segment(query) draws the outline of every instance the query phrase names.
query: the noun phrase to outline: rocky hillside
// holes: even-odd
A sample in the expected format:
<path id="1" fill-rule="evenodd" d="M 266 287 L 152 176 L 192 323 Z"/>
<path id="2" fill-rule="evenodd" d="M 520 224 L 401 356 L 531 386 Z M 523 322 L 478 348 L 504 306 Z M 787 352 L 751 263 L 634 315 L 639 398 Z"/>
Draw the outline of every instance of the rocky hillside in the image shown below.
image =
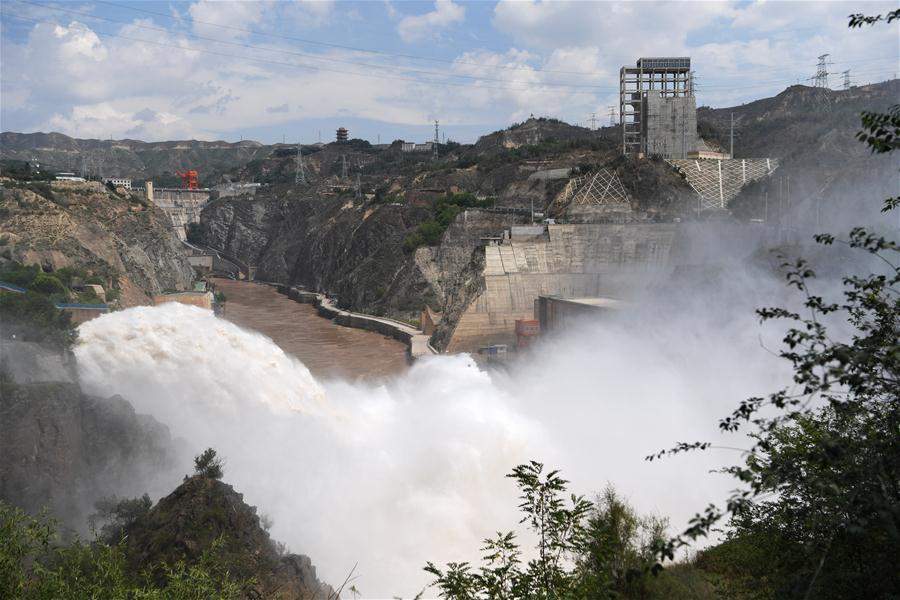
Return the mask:
<path id="1" fill-rule="evenodd" d="M 59 172 L 80 172 L 83 166 L 93 174 L 108 177 L 128 177 L 136 180 L 153 179 L 158 186 L 179 185 L 181 181 L 176 172 L 192 169 L 199 171 L 201 185 L 215 185 L 222 174 L 259 157 L 269 155 L 273 150 L 273 146 L 266 146 L 254 141 L 236 142 L 187 140 L 183 141 L 147 142 L 136 140 L 115 140 L 77 139 L 58 133 L 26 133 L 4 132 L 0 135 L 0 158 L 39 162 L 44 168 Z"/>
<path id="2" fill-rule="evenodd" d="M 856 140 L 855 135 L 860 129 L 860 113 L 864 111 L 884 111 L 900 99 L 900 79 L 841 91 L 793 85 L 773 98 L 767 98 L 736 107 L 718 109 L 698 108 L 698 126 L 702 134 L 728 148 L 731 116 L 735 122 L 735 157 L 774 157 L 782 162 L 775 177 L 747 188 L 734 202 L 736 213 L 759 218 L 764 210 L 762 205 L 768 195 L 770 217 L 775 212 L 784 187 L 788 185 L 792 206 L 800 214 L 793 214 L 795 224 L 813 224 L 815 204 L 821 200 L 819 219 L 839 223 L 849 218 L 860 219 L 860 211 L 877 214 L 881 198 L 896 194 L 900 158 L 872 156 L 866 146 Z"/>
<path id="3" fill-rule="evenodd" d="M 139 195 L 112 191 L 96 182 L 54 182 L 50 184 L 26 183 L 4 178 L 0 183 L 0 260 L 39 265 L 47 272 L 70 267 L 102 279 L 110 297 L 118 297 L 122 307 L 148 303 L 152 295 L 167 290 L 182 290 L 190 287 L 194 276 L 181 244 L 171 232 L 169 218 Z"/>
<path id="4" fill-rule="evenodd" d="M 553 120 L 533 119 L 485 137 L 475 145 L 441 144 L 437 162 L 427 153 L 402 153 L 399 144 L 380 150 L 361 140 L 303 149 L 308 184 L 294 186 L 295 156 L 285 152 L 252 162 L 235 172 L 234 179 L 256 180 L 269 184 L 253 198 L 225 198 L 210 203 L 202 215 L 203 243 L 245 263 L 256 266 L 259 279 L 300 285 L 337 296 L 342 307 L 414 321 L 425 304 L 436 310 L 452 310 L 448 298 L 457 298 L 481 238 L 495 236 L 511 225 L 530 221 L 529 210 L 553 213 L 552 203 L 572 175 L 602 167 L 618 172 L 638 208 L 671 219 L 691 207 L 692 192 L 683 180 L 661 161 L 628 161 L 619 156 L 615 141 L 594 132 Z"/>
<path id="5" fill-rule="evenodd" d="M 5 340 L 0 345 L 0 355 L 14 363 L 0 365 L 0 487 L 0 499 L 35 514 L 45 507 L 65 526 L 84 533 L 96 500 L 108 495 L 135 495 L 160 488 L 162 479 L 175 467 L 175 448 L 167 427 L 148 416 L 136 414 L 131 405 L 120 397 L 100 398 L 87 395 L 81 391 L 72 366 L 73 360 L 67 351 L 30 343 Z"/>
<path id="6" fill-rule="evenodd" d="M 319 581 L 310 557 L 288 553 L 274 541 L 262 527 L 255 507 L 249 506 L 231 486 L 212 478 L 196 475 L 189 478 L 145 514 L 126 527 L 126 555 L 133 571 L 139 572 L 150 564 L 174 564 L 179 561 L 194 565 L 218 543 L 215 552 L 217 560 L 227 567 L 230 576 L 242 580 L 254 579 L 255 583 L 246 595 L 252 598 L 274 598 L 304 600 L 324 600 L 335 596 L 331 587 Z"/>

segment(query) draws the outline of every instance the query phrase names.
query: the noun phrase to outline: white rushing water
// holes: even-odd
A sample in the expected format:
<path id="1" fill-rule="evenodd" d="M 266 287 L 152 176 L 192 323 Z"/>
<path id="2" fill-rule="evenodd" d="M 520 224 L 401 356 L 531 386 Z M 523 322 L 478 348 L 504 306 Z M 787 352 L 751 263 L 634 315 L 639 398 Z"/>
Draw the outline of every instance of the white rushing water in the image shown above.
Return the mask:
<path id="1" fill-rule="evenodd" d="M 550 342 L 505 374 L 484 372 L 466 354 L 423 359 L 400 377 L 380 382 L 316 381 L 307 368 L 268 339 L 194 307 L 171 303 L 112 313 L 81 325 L 76 355 L 85 390 L 99 395 L 122 394 L 141 412 L 156 416 L 195 454 L 212 445 L 226 460 L 224 479 L 273 520 L 272 534 L 293 551 L 310 555 L 324 581 L 339 583 L 357 562 L 357 586 L 365 597 L 411 596 L 425 585 L 424 562 L 477 559 L 481 539 L 516 525 L 517 489 L 504 475 L 521 462 L 534 458 L 563 471 L 576 492 L 591 494 L 611 482 L 642 511 L 668 515 L 677 528 L 712 499 L 720 498 L 734 483 L 707 471 L 737 459 L 735 455 L 711 453 L 648 463 L 642 457 L 679 440 L 717 439 L 716 421 L 742 398 L 767 391 L 774 384 L 773 357 L 759 349 L 752 317 L 705 330 L 683 325 L 587 324 L 570 337 Z M 172 488 L 190 468 L 190 456 L 185 456 L 182 471 L 172 474 Z"/>

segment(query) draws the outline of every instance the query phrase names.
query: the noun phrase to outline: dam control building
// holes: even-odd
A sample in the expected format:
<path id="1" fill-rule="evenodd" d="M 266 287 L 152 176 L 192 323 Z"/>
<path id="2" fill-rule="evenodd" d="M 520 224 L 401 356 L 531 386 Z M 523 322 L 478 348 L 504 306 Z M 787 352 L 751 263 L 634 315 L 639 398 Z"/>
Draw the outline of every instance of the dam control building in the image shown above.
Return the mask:
<path id="1" fill-rule="evenodd" d="M 669 159 L 685 159 L 697 149 L 696 103 L 690 57 L 650 57 L 637 59 L 635 67 L 621 67 L 620 72 L 620 122 L 622 133 L 622 147 L 624 155 L 638 157 L 654 155 Z"/>

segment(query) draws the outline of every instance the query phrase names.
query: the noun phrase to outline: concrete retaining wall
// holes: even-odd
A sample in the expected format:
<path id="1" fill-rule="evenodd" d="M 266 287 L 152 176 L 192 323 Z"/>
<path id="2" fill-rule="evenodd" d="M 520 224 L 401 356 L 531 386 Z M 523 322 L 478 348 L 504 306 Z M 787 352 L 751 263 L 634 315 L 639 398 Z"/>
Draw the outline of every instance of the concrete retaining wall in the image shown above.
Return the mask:
<path id="1" fill-rule="evenodd" d="M 400 341 L 407 345 L 409 358 L 413 361 L 423 356 L 437 354 L 428 342 L 428 337 L 419 330 L 407 324 L 385 317 L 379 317 L 346 311 L 338 308 L 325 295 L 283 285 L 277 285 L 277 290 L 294 301 L 315 305 L 320 316 L 334 320 L 339 325 L 373 331 Z"/>

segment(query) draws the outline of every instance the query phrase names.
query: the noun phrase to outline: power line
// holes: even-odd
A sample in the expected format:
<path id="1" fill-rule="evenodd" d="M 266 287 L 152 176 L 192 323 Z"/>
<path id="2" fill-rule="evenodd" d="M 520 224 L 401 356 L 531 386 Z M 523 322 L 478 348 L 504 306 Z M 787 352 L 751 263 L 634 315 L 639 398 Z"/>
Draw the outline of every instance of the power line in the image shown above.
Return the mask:
<path id="1" fill-rule="evenodd" d="M 250 44 L 202 36 L 194 33 L 183 34 L 199 40 L 237 47 L 301 57 L 314 60 L 346 64 L 368 68 L 384 69 L 388 70 L 400 68 L 409 73 L 436 76 L 444 76 L 504 83 L 516 83 L 528 84 L 532 82 L 445 72 L 424 71 L 407 67 L 398 67 L 394 65 L 382 65 L 324 56 L 291 50 L 271 48 Z M 20 3 L 31 5 L 50 10 L 73 14 L 89 18 L 133 27 L 146 30 L 174 34 L 174 32 L 166 28 L 149 26 L 92 14 L 87 12 L 53 6 L 48 6 L 28 0 L 16 0 Z M 602 86 L 554 82 L 545 82 L 541 85 L 578 88 L 598 88 Z"/>
<path id="2" fill-rule="evenodd" d="M 532 67 L 519 67 L 508 65 L 491 65 L 483 63 L 445 59 L 377 50 L 319 41 L 250 29 L 247 29 L 198 20 L 188 16 L 183 16 L 184 19 L 193 23 L 256 35 L 276 38 L 308 44 L 379 55 L 452 64 L 460 64 L 486 68 L 490 68 L 529 71 L 578 75 L 603 75 L 598 72 L 591 72 L 541 69 Z M 101 0 L 97 0 L 98 3 L 113 6 L 119 8 L 163 17 L 175 21 L 173 15 Z"/>
<path id="3" fill-rule="evenodd" d="M 174 44 L 153 41 L 110 33 L 104 31 L 92 30 L 94 34 L 105 37 L 122 39 L 134 42 L 163 47 L 180 49 L 189 52 L 195 52 L 236 59 L 314 71 L 336 73 L 377 79 L 381 80 L 386 79 L 441 86 L 468 87 L 476 87 L 480 89 L 535 91 L 545 84 L 533 84 L 529 87 L 516 87 L 477 85 L 467 83 L 385 75 L 334 69 L 311 65 L 306 65 L 238 55 Z M 598 89 L 593 90 L 569 89 L 569 93 L 578 94 L 612 93 L 617 90 L 609 88 L 604 90 Z M 5 16 L 25 21 L 55 25 L 54 22 L 26 17 L 5 12 Z M 548 84 L 549 87 L 567 87 Z"/>
<path id="4" fill-rule="evenodd" d="M 376 74 L 327 68 L 319 66 L 293 63 L 246 56 L 242 56 L 211 50 L 136 38 L 97 30 L 92 30 L 96 35 L 109 38 L 116 38 L 155 46 L 171 48 L 229 58 L 300 69 L 317 72 L 325 72 L 380 79 L 388 79 L 430 85 L 502 90 L 507 91 L 541 91 L 549 93 L 553 90 L 540 90 L 541 87 L 554 87 L 565 89 L 571 94 L 593 94 L 618 92 L 618 88 L 601 88 L 597 86 L 587 86 L 591 89 L 582 89 L 577 86 L 550 83 L 530 84 L 526 87 L 496 86 L 439 80 Z M 718 86 L 703 86 L 702 89 L 718 89 L 739 90 L 766 87 L 772 84 L 793 83 L 793 78 L 766 81 L 747 86 L 722 85 Z M 4 11 L 5 16 L 23 21 L 56 25 L 55 22 L 22 16 Z M 250 45 L 241 46 L 268 51 L 279 52 L 276 50 L 271 50 Z M 870 73 L 878 72 L 883 73 L 884 69 L 864 71 Z M 169 32 L 170 31 L 153 27 L 152 29 Z M 386 66 L 377 68 L 387 69 L 391 67 Z"/>
<path id="5" fill-rule="evenodd" d="M 444 59 L 369 49 L 339 44 L 318 41 L 226 25 L 198 20 L 186 15 L 182 15 L 183 19 L 197 24 L 266 37 L 276 38 L 308 44 L 342 49 L 371 54 L 452 64 L 467 65 L 485 68 L 579 75 L 606 75 L 600 72 L 573 71 L 545 69 L 531 66 L 493 65 L 482 63 L 452 59 Z M 171 20 L 177 20 L 173 15 L 103 0 L 96 0 L 100 3 L 126 10 L 159 16 Z M 50 6 L 27 0 L 17 1 L 49 9 L 75 13 L 94 18 L 139 27 L 147 27 L 128 22 L 124 22 L 77 11 Z M 765 35 L 770 38 L 773 33 L 792 33 L 800 31 L 820 31 L 820 26 L 766 31 Z M 305 56 L 314 57 L 319 60 L 328 60 L 371 66 L 366 64 L 299 53 Z M 203 39 L 226 44 L 230 42 L 213 38 L 201 38 L 195 34 L 187 34 Z M 896 60 L 897 57 L 885 57 L 885 60 Z M 263 49 L 274 52 L 285 52 L 280 50 Z M 848 61 L 842 61 L 837 64 L 848 64 Z M 861 59 L 865 63 L 871 59 Z"/>

